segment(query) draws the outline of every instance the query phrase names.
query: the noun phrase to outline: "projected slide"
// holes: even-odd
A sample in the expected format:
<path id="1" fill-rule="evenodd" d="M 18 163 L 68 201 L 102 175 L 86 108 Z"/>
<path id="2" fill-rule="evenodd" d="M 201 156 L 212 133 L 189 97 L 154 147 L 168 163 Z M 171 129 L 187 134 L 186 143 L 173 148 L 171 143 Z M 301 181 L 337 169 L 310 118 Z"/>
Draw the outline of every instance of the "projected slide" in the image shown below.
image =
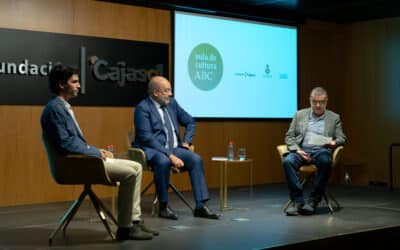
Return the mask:
<path id="1" fill-rule="evenodd" d="M 175 12 L 174 47 L 174 96 L 178 101 L 189 113 L 198 118 L 291 118 L 297 109 L 297 28 L 293 27 L 204 15 L 180 12 Z"/>

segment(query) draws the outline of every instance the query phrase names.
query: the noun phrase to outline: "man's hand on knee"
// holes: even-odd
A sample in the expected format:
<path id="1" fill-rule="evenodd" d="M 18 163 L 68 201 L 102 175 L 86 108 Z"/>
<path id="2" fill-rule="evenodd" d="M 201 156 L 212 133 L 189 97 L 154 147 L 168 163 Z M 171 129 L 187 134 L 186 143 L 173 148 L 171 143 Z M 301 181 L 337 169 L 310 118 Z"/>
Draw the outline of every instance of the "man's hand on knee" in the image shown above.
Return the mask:
<path id="1" fill-rule="evenodd" d="M 300 149 L 295 152 L 300 155 L 306 162 L 310 162 L 311 160 L 311 159 L 310 155 L 302 150 L 300 150 Z"/>
<path id="2" fill-rule="evenodd" d="M 179 158 L 173 154 L 172 153 L 169 157 L 169 158 L 174 166 L 180 168 L 182 168 L 184 166 L 184 162 Z"/>
<path id="3" fill-rule="evenodd" d="M 188 149 L 189 151 L 190 147 L 190 144 L 186 142 L 183 142 L 182 145 L 182 147 Z"/>

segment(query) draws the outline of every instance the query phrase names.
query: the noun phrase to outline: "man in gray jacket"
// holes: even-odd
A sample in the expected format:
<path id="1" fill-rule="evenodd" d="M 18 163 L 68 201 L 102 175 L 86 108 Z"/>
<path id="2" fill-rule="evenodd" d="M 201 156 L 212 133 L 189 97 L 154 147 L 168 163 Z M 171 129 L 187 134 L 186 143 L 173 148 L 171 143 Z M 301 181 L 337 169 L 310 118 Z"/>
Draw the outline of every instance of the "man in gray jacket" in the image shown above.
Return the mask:
<path id="1" fill-rule="evenodd" d="M 283 162 L 283 167 L 285 172 L 290 193 L 290 199 L 293 201 L 286 211 L 286 215 L 312 215 L 317 207 L 323 196 L 331 172 L 332 162 L 332 153 L 335 147 L 345 144 L 346 137 L 343 132 L 339 115 L 327 109 L 328 95 L 326 90 L 320 87 L 316 87 L 311 91 L 310 98 L 310 108 L 299 110 L 295 115 L 286 134 L 285 141 L 289 151 L 284 157 Z M 303 186 L 302 188 L 299 172 L 299 168 L 303 165 L 312 163 L 315 164 L 317 169 L 313 190 L 310 195 L 310 198 L 306 204 L 303 196 Z"/>

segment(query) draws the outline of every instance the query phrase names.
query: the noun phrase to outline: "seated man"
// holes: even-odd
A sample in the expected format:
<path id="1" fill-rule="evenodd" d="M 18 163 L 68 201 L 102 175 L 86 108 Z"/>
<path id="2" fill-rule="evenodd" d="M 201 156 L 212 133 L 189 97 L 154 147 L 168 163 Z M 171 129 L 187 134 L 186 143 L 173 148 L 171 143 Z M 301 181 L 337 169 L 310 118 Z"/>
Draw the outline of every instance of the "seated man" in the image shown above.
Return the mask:
<path id="1" fill-rule="evenodd" d="M 78 70 L 70 67 L 65 67 L 61 65 L 55 65 L 49 73 L 49 84 L 50 89 L 56 96 L 48 102 L 41 116 L 41 122 L 42 130 L 60 153 L 67 154 L 69 153 L 95 156 L 103 159 L 106 170 L 111 180 L 120 182 L 118 205 L 118 229 L 116 235 L 117 240 L 147 240 L 152 239 L 152 235 L 158 235 L 158 232 L 150 229 L 146 227 L 141 219 L 140 198 L 140 193 L 142 174 L 142 166 L 137 162 L 119 159 L 114 159 L 111 161 L 106 161 L 106 151 L 87 144 L 82 132 L 75 118 L 74 114 L 68 101 L 78 95 L 80 85 L 79 81 Z"/>
<path id="2" fill-rule="evenodd" d="M 284 156 L 283 165 L 286 176 L 292 204 L 286 211 L 286 215 L 309 215 L 313 214 L 323 196 L 331 172 L 332 158 L 332 152 L 334 148 L 345 143 L 346 138 L 343 132 L 339 115 L 331 111 L 326 109 L 328 98 L 326 90 L 320 87 L 316 87 L 311 91 L 310 98 L 311 108 L 302 109 L 296 113 L 286 134 L 285 141 L 290 152 Z M 303 164 L 315 164 L 317 168 L 316 176 L 314 180 L 314 186 L 307 204 L 306 205 L 303 196 L 303 189 L 300 178 L 299 169 Z M 323 145 L 316 144 L 315 138 L 320 138 L 327 139 L 323 137 L 329 137 L 332 139 Z"/>
<path id="3" fill-rule="evenodd" d="M 156 76 L 150 79 L 148 90 L 149 97 L 141 101 L 136 107 L 134 115 L 134 120 L 136 132 L 135 140 L 132 146 L 142 148 L 145 152 L 147 160 L 153 168 L 155 184 L 159 202 L 159 217 L 176 220 L 178 217 L 168 206 L 168 192 L 171 164 L 183 170 L 188 170 L 193 190 L 196 205 L 193 216 L 214 219 L 218 219 L 219 215 L 215 214 L 206 206 L 209 196 L 204 174 L 203 162 L 199 155 L 189 150 L 188 150 L 193 138 L 195 129 L 195 121 L 186 111 L 182 109 L 176 101 L 172 98 L 171 85 L 167 79 L 161 76 Z M 185 133 L 182 141 L 179 137 L 179 125 L 185 126 Z"/>

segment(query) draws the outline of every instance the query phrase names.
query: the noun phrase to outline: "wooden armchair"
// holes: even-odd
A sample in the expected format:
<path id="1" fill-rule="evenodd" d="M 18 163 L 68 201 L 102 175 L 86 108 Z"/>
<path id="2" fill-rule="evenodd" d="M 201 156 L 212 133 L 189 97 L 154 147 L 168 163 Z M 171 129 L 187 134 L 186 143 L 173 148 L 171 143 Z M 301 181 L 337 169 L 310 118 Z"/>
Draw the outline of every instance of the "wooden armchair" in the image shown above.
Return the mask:
<path id="1" fill-rule="evenodd" d="M 152 171 L 152 166 L 147 162 L 145 152 L 140 148 L 132 147 L 131 144 L 134 139 L 134 131 L 132 130 L 128 132 L 127 137 L 128 148 L 127 157 L 129 159 L 138 162 L 142 165 L 144 171 Z M 172 190 L 185 205 L 193 212 L 194 208 L 190 204 L 185 198 L 182 192 L 178 190 L 178 188 L 170 181 L 169 186 Z M 154 217 L 157 206 L 158 200 L 156 192 L 153 200 L 152 213 Z M 151 182 L 146 185 L 142 192 L 142 195 L 152 186 L 154 185 L 154 178 Z M 172 165 L 171 170 L 172 174 L 177 174 L 182 173 L 180 169 Z M 194 146 L 191 146 L 190 150 L 194 151 Z"/>
<path id="2" fill-rule="evenodd" d="M 306 184 L 312 180 L 317 170 L 317 167 L 313 164 L 307 164 L 309 165 L 304 165 L 300 167 L 300 173 L 305 177 L 302 181 L 302 185 Z M 331 213 L 333 214 L 334 210 L 339 210 L 341 207 L 339 203 L 334 197 L 327 189 L 324 194 L 323 197 Z M 342 149 L 343 151 L 343 146 L 338 146 L 334 151 L 332 157 L 332 169 L 336 166 L 338 162 L 341 155 Z M 282 163 L 285 155 L 289 152 L 287 148 L 287 145 L 278 145 L 277 150 L 281 159 Z M 288 208 L 292 201 L 290 199 L 285 205 L 283 209 L 285 213 L 287 208 Z"/>

